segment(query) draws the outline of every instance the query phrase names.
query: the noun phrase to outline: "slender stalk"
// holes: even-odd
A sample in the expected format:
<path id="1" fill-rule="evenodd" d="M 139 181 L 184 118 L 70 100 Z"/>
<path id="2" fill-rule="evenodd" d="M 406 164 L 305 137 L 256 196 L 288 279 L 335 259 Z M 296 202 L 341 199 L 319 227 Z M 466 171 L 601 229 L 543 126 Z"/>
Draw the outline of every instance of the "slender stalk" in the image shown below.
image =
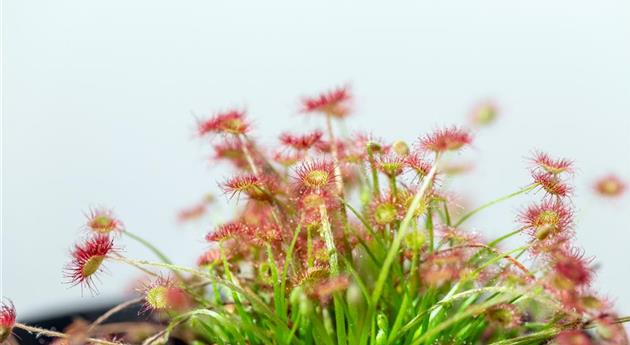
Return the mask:
<path id="1" fill-rule="evenodd" d="M 618 324 L 630 322 L 630 316 L 624 316 L 626 317 L 622 317 L 615 319 L 614 323 Z"/>
<path id="2" fill-rule="evenodd" d="M 132 329 L 135 331 L 142 332 L 145 334 L 151 334 L 163 328 L 164 326 L 150 322 L 132 321 L 127 322 L 113 322 L 100 325 L 95 329 L 95 333 L 100 334 L 107 334 L 124 333 Z"/>
<path id="3" fill-rule="evenodd" d="M 286 252 L 285 256 L 285 260 L 282 272 L 281 279 L 281 290 L 283 298 L 284 298 L 286 290 L 287 277 L 289 270 L 289 265 L 293 258 L 294 249 L 298 239 L 300 232 L 301 234 L 302 225 L 298 224 L 295 231 L 289 247 Z M 287 310 L 287 306 L 285 302 L 284 306 L 285 308 L 284 313 L 286 314 Z"/>
<path id="4" fill-rule="evenodd" d="M 528 249 L 532 245 L 526 245 L 510 251 L 503 253 L 501 253 L 496 256 L 479 267 L 470 275 L 474 276 L 480 273 L 487 267 L 491 265 L 500 260 L 510 257 L 510 255 L 514 253 L 523 251 Z"/>
<path id="5" fill-rule="evenodd" d="M 378 174 L 372 148 L 372 145 L 369 141 L 367 145 L 368 161 L 370 165 L 371 174 L 373 182 L 373 192 L 375 197 L 378 198 L 380 197 L 380 190 Z"/>
<path id="6" fill-rule="evenodd" d="M 325 244 L 328 252 L 331 272 L 332 276 L 337 276 L 339 273 L 338 260 L 338 256 L 336 246 L 335 247 L 331 226 L 328 217 L 328 215 L 325 204 L 321 203 L 319 207 L 320 217 L 322 228 L 321 233 L 324 239 Z"/>
<path id="7" fill-rule="evenodd" d="M 291 344 L 292 339 L 294 336 L 302 320 L 302 318 L 301 314 L 298 314 L 297 318 L 293 324 L 287 339 L 287 344 Z"/>
<path id="8" fill-rule="evenodd" d="M 503 201 L 507 200 L 511 198 L 528 192 L 532 190 L 538 186 L 538 184 L 532 184 L 518 191 L 499 198 L 482 205 L 464 215 L 460 220 L 455 223 L 454 227 L 457 227 L 464 223 L 467 220 L 477 213 L 487 208 Z"/>
<path id="9" fill-rule="evenodd" d="M 345 200 L 345 194 L 343 178 L 340 164 L 338 154 L 337 141 L 336 137 L 334 133 L 332 122 L 332 115 L 328 113 L 326 119 L 327 128 L 331 145 L 331 153 L 333 160 L 335 176 L 335 183 L 337 188 L 338 196 L 343 200 Z M 347 234 L 349 231 L 349 226 L 347 212 L 345 205 L 345 203 L 342 203 L 340 209 L 341 219 L 344 226 L 344 232 Z M 344 241 L 348 241 L 347 240 L 344 236 Z M 349 243 L 345 243 L 346 245 Z"/>
<path id="10" fill-rule="evenodd" d="M 231 288 L 232 298 L 236 307 L 238 313 L 242 320 L 244 320 L 246 324 L 251 324 L 251 319 L 249 314 L 245 310 L 242 303 L 240 298 L 238 292 Z M 229 264 L 222 244 L 220 243 L 219 247 L 222 260 L 224 268 L 225 274 L 230 282 L 235 286 L 240 286 L 237 279 L 233 275 L 229 267 Z M 251 334 L 248 334 L 248 336 L 251 341 Z"/>
<path id="11" fill-rule="evenodd" d="M 547 329 L 515 338 L 503 340 L 491 343 L 491 345 L 513 345 L 529 343 L 536 340 L 544 340 L 549 339 L 555 336 L 560 333 L 564 329 L 557 327 L 553 327 L 548 329 Z M 630 322 L 630 315 L 625 317 L 621 317 L 614 320 L 614 323 L 619 324 L 623 323 Z M 588 324 L 583 328 L 587 329 L 596 327 L 596 324 Z"/>
<path id="12" fill-rule="evenodd" d="M 213 279 L 211 283 L 214 297 L 214 301 L 216 305 L 222 305 L 222 300 L 221 293 L 219 289 L 219 286 L 214 279 Z M 215 280 L 217 278 L 216 275 L 216 271 L 214 271 L 215 276 Z"/>
<path id="13" fill-rule="evenodd" d="M 435 243 L 434 234 L 433 213 L 432 205 L 431 207 L 430 204 L 427 208 L 426 224 L 426 228 L 428 232 L 429 238 L 429 253 L 433 253 L 434 251 L 434 241 Z"/>
<path id="14" fill-rule="evenodd" d="M 279 272 L 275 262 L 275 259 L 271 245 L 267 244 L 267 257 L 268 263 L 271 269 L 274 293 L 274 305 L 277 316 L 284 321 L 286 321 L 286 316 L 284 313 L 284 297 L 281 293 L 281 289 Z"/>
<path id="15" fill-rule="evenodd" d="M 499 341 L 491 343 L 491 345 L 507 345 L 528 344 L 543 341 L 551 338 L 560 333 L 561 329 L 556 327 L 537 332 L 528 334 L 524 336 L 514 338 L 506 340 Z"/>
<path id="16" fill-rule="evenodd" d="M 444 201 L 443 204 L 444 216 L 446 224 L 449 228 L 451 225 L 451 220 L 450 213 L 448 207 L 448 205 L 446 201 Z"/>
<path id="17" fill-rule="evenodd" d="M 121 311 L 130 306 L 141 302 L 144 300 L 144 296 L 140 297 L 130 300 L 126 301 L 115 306 L 103 314 L 91 324 L 87 331 L 87 334 L 91 334 L 94 329 L 105 321 L 110 317 L 120 311 Z"/>
<path id="18" fill-rule="evenodd" d="M 398 197 L 398 193 L 396 177 L 392 176 L 390 179 L 390 189 L 391 189 L 394 200 L 396 200 Z"/>
<path id="19" fill-rule="evenodd" d="M 345 315 L 344 310 L 341 298 L 337 292 L 333 297 L 334 306 L 335 312 L 335 320 L 337 340 L 338 340 L 337 345 L 346 345 L 347 341 L 346 340 L 346 336 Z"/>
<path id="20" fill-rule="evenodd" d="M 260 171 L 256 164 L 250 151 L 247 139 L 244 134 L 237 136 L 239 140 L 241 145 L 241 149 L 244 154 L 252 172 L 256 177 L 260 177 Z M 271 213 L 274 220 L 281 229 L 285 229 L 281 220 L 278 214 L 279 213 L 278 208 L 279 202 L 273 195 L 272 198 Z M 262 191 L 266 193 L 266 191 Z"/>
<path id="21" fill-rule="evenodd" d="M 510 293 L 514 292 L 513 290 L 505 287 L 499 287 L 493 286 L 491 287 L 483 287 L 469 290 L 448 296 L 446 296 L 439 301 L 432 305 L 427 309 L 423 310 L 416 315 L 405 325 L 397 332 L 393 336 L 389 343 L 395 343 L 395 340 L 401 337 L 416 326 L 427 314 L 431 313 L 445 305 L 447 305 L 457 300 L 480 294 L 489 292 L 502 293 Z"/>
<path id="22" fill-rule="evenodd" d="M 327 114 L 326 119 L 327 129 L 329 136 L 331 147 L 331 154 L 333 159 L 335 176 L 335 181 L 339 195 L 343 197 L 344 191 L 344 186 L 341 169 L 340 167 L 338 154 L 337 141 L 333 128 L 332 123 L 332 116 L 329 114 Z"/>
<path id="23" fill-rule="evenodd" d="M 135 240 L 140 243 L 152 252 L 162 261 L 167 264 L 172 264 L 172 262 L 163 252 L 153 245 L 148 241 L 141 237 L 135 234 L 130 232 L 127 230 L 123 230 L 123 234 Z"/>
<path id="24" fill-rule="evenodd" d="M 244 135 L 239 135 L 237 136 L 241 145 L 241 148 L 244 154 L 249 166 L 255 176 L 259 176 L 259 170 L 254 161 L 250 151 L 248 147 L 248 144 Z"/>
<path id="25" fill-rule="evenodd" d="M 372 305 L 376 306 L 381 296 L 390 268 L 394 261 L 402 242 L 403 238 L 406 236 L 409 226 L 416 211 L 428 190 L 437 171 L 439 155 L 429 173 L 423 181 L 423 183 L 413 199 L 410 206 L 405 215 L 398 231 L 395 236 L 378 276 L 372 296 Z"/>
<path id="26" fill-rule="evenodd" d="M 489 300 L 479 304 L 474 305 L 446 320 L 434 326 L 429 329 L 414 341 L 413 340 L 412 345 L 418 345 L 424 342 L 429 340 L 433 337 L 438 334 L 443 330 L 447 328 L 457 322 L 466 318 L 480 313 L 492 306 L 498 304 L 503 303 L 509 300 L 504 294 L 500 297 L 493 300 Z"/>
<path id="27" fill-rule="evenodd" d="M 243 142 L 248 146 L 247 149 L 248 154 L 252 157 L 252 153 L 257 154 L 257 157 L 262 161 L 264 169 L 268 172 L 279 177 L 280 175 L 274 168 L 274 167 L 268 160 L 265 156 L 258 151 L 246 134 L 241 134 L 242 140 L 241 142 Z M 250 152 L 249 147 L 253 148 L 253 152 Z"/>
<path id="28" fill-rule="evenodd" d="M 488 243 L 488 246 L 493 247 L 494 247 L 501 242 L 521 232 L 526 229 L 526 227 L 522 227 L 518 229 L 517 229 L 498 238 Z"/>
<path id="29" fill-rule="evenodd" d="M 172 264 L 172 261 L 158 248 L 148 241 L 138 235 L 132 233 L 127 230 L 123 230 L 123 234 L 135 240 L 144 246 L 152 252 L 163 262 L 167 264 Z M 173 272 L 180 281 L 184 282 L 183 278 L 179 272 L 175 270 Z"/>
<path id="30" fill-rule="evenodd" d="M 526 267 L 526 266 L 521 263 L 515 258 L 509 255 L 505 255 L 500 252 L 494 247 L 487 245 L 483 243 L 470 243 L 472 244 L 467 244 L 450 247 L 442 250 L 438 251 L 439 253 L 443 253 L 464 248 L 481 248 L 502 256 L 505 259 L 509 261 L 524 273 L 533 278 L 534 276 Z M 480 251 L 475 254 L 478 254 L 482 251 Z M 522 249 L 520 247 L 517 251 Z M 474 255 L 473 258 L 477 258 Z"/>
<path id="31" fill-rule="evenodd" d="M 123 256 L 117 253 L 113 253 L 113 255 L 107 257 L 110 259 L 122 262 L 130 265 L 135 267 L 146 274 L 150 276 L 157 277 L 159 276 L 159 274 L 150 270 L 146 268 L 142 265 L 138 263 L 129 260 Z"/>
<path id="32" fill-rule="evenodd" d="M 389 344 L 393 343 L 393 340 L 399 329 L 403 321 L 405 315 L 408 311 L 408 306 L 410 297 L 409 296 L 410 291 L 406 291 L 403 297 L 403 301 L 401 303 L 398 313 L 396 317 L 393 325 L 388 335 L 388 339 L 387 343 Z"/>
<path id="33" fill-rule="evenodd" d="M 276 326 L 286 328 L 288 329 L 285 322 L 275 316 L 273 310 L 268 307 L 263 300 L 250 290 L 239 286 L 238 281 L 234 282 L 231 280 L 219 279 L 200 271 L 186 267 L 158 262 L 151 262 L 143 260 L 134 260 L 119 256 L 112 257 L 112 259 L 133 265 L 137 267 L 146 266 L 150 266 L 171 269 L 192 274 L 206 280 L 202 284 L 215 282 L 247 297 L 247 298 L 251 304 L 259 308 L 263 314 L 267 316 Z M 226 272 L 228 279 L 231 279 L 231 273 L 228 266 Z M 245 314 L 244 320 L 251 323 L 247 314 Z M 224 254 L 222 258 L 225 267 L 226 259 Z"/>
<path id="34" fill-rule="evenodd" d="M 365 320 L 372 320 L 371 334 L 371 342 L 374 343 L 375 339 L 375 327 L 373 317 L 376 311 L 376 307 L 381 296 L 391 267 L 395 259 L 399 249 L 413 219 L 417 209 L 419 207 L 432 183 L 437 171 L 440 156 L 436 154 L 435 163 L 425 178 L 420 188 L 414 197 L 404 217 L 388 251 L 385 259 L 381 268 L 370 300 L 369 309 Z M 359 343 L 363 344 L 368 341 L 364 336 Z"/>
<path id="35" fill-rule="evenodd" d="M 150 266 L 169 269 L 170 270 L 184 272 L 192 274 L 199 277 L 204 278 L 211 280 L 214 278 L 205 273 L 197 270 L 182 266 L 171 264 L 164 263 L 160 262 L 153 262 L 144 260 L 140 260 L 130 259 L 125 257 L 119 256 L 112 256 L 111 259 L 129 264 L 138 267 L 146 266 Z M 158 274 L 152 273 L 153 276 Z"/>
<path id="36" fill-rule="evenodd" d="M 460 281 L 453 285 L 447 294 L 443 297 L 441 301 L 436 304 L 440 305 L 432 311 L 429 316 L 429 322 L 433 321 L 442 310 L 443 301 L 451 299 L 457 292 L 464 282 Z"/>
<path id="37" fill-rule="evenodd" d="M 313 247 L 312 234 L 311 230 L 308 226 L 307 229 L 307 267 L 310 268 L 314 267 Z"/>
<path id="38" fill-rule="evenodd" d="M 25 330 L 30 333 L 34 333 L 38 335 L 42 335 L 50 337 L 68 339 L 72 337 L 67 334 L 61 332 L 53 331 L 20 323 L 15 323 L 14 327 Z M 86 338 L 85 340 L 88 342 L 105 345 L 123 345 L 126 343 L 115 342 L 94 338 Z"/>

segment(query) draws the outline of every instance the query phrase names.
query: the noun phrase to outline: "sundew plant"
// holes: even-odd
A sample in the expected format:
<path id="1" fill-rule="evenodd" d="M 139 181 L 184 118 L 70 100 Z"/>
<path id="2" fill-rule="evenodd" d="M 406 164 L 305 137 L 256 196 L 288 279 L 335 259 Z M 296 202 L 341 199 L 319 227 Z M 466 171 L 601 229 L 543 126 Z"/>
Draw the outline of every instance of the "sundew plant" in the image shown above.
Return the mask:
<path id="1" fill-rule="evenodd" d="M 131 265 L 147 276 L 136 297 L 115 307 L 94 322 L 75 325 L 63 333 L 17 323 L 15 308 L 10 302 L 3 303 L 0 315 L 0 340 L 11 342 L 14 327 L 57 339 L 57 344 L 160 344 L 178 342 L 194 344 L 368 345 L 486 344 L 503 345 L 546 344 L 628 344 L 622 323 L 630 319 L 616 316 L 610 302 L 592 290 L 593 262 L 575 245 L 571 177 L 574 172 L 573 161 L 534 151 L 530 158 L 531 179 L 496 199 L 467 210 L 457 205 L 458 191 L 447 189 L 447 180 L 457 177 L 447 159 L 472 145 L 474 128 L 443 127 L 409 142 L 387 142 L 368 134 L 339 135 L 338 123 L 347 119 L 352 109 L 350 89 L 343 87 L 301 101 L 303 114 L 321 119 L 323 129 L 302 133 L 283 133 L 274 149 L 263 148 L 250 137 L 251 125 L 243 110 L 224 111 L 197 122 L 196 136 L 213 147 L 214 159 L 234 166 L 233 176 L 220 182 L 227 198 L 238 200 L 234 218 L 207 231 L 207 249 L 192 267 L 175 264 L 148 240 L 129 232 L 110 209 L 96 208 L 88 212 L 84 238 L 75 245 L 65 273 L 68 282 L 95 291 L 95 278 L 109 260 Z M 468 222 L 480 213 L 492 213 L 492 205 L 529 194 L 536 201 L 522 206 L 511 229 L 488 242 L 467 228 Z M 136 304 L 155 321 L 147 324 L 112 326 L 106 322 L 111 315 Z M 139 241 L 156 255 L 152 261 L 130 257 L 118 243 L 128 239 Z M 612 174 L 597 182 L 594 188 L 604 196 L 622 195 L 624 183 Z M 493 121 L 497 112 L 490 103 L 478 108 L 471 120 L 479 126 Z M 179 213 L 181 221 L 200 217 L 211 206 L 209 200 Z M 517 238 L 521 245 L 507 248 Z"/>

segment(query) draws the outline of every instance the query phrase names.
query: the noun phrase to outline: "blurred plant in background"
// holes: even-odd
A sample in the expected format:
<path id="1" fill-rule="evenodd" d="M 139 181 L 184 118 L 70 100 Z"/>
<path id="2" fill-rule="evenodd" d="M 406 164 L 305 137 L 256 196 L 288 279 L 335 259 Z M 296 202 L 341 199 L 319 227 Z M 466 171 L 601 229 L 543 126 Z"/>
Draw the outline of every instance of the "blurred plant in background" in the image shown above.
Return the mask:
<path id="1" fill-rule="evenodd" d="M 445 181 L 469 170 L 470 164 L 450 164 L 447 157 L 467 148 L 474 140 L 471 130 L 456 126 L 442 128 L 419 138 L 412 146 L 401 140 L 391 143 L 363 133 L 340 137 L 334 124 L 347 118 L 352 110 L 352 94 L 347 86 L 301 100 L 303 114 L 322 117 L 324 128 L 305 133 L 281 133 L 278 147 L 266 151 L 250 137 L 251 126 L 244 110 L 229 110 L 197 122 L 197 136 L 202 140 L 212 139 L 215 160 L 229 162 L 235 169 L 234 175 L 220 184 L 228 197 L 239 199 L 239 210 L 232 220 L 220 225 L 207 234 L 208 250 L 200 255 L 196 268 L 177 265 L 148 241 L 126 230 L 122 222 L 108 208 L 91 209 L 86 224 L 87 237 L 75 246 L 66 273 L 68 282 L 95 291 L 94 281 L 106 261 L 118 261 L 139 268 L 147 277 L 138 289 L 140 297 L 122 303 L 79 332 L 56 332 L 16 323 L 13 304 L 2 305 L 0 317 L 0 338 L 6 340 L 14 327 L 61 339 L 66 343 L 164 343 L 174 338 L 193 344 L 373 344 L 506 344 L 628 344 L 622 323 L 630 319 L 615 316 L 611 303 L 590 288 L 594 273 L 590 258 L 573 245 L 574 230 L 571 177 L 574 171 L 573 162 L 536 151 L 531 160 L 531 180 L 512 193 L 466 211 L 456 208 L 457 193 L 445 187 Z M 488 242 L 464 228 L 467 221 L 497 203 L 540 190 L 541 200 L 523 208 L 513 229 Z M 108 317 L 127 307 L 140 303 L 163 327 L 151 333 L 129 326 L 115 330 L 103 327 Z M 127 237 L 140 242 L 156 254 L 157 262 L 133 259 L 114 244 Z M 496 121 L 498 107 L 488 101 L 475 108 L 470 119 L 471 127 L 484 126 Z M 596 191 L 603 196 L 621 196 L 626 185 L 613 174 L 596 182 Z M 178 220 L 184 222 L 202 217 L 215 199 L 209 196 L 179 213 Z M 519 234 L 526 238 L 520 247 L 502 250 L 503 242 Z"/>

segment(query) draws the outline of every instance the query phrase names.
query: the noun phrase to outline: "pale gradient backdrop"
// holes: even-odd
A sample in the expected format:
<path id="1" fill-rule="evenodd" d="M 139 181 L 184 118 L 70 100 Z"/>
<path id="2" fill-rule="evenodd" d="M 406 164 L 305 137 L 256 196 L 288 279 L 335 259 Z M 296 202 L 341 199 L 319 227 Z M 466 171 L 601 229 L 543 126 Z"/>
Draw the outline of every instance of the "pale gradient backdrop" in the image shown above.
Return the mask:
<path id="1" fill-rule="evenodd" d="M 2 124 L 2 295 L 13 299 L 23 318 L 90 303 L 105 303 L 120 297 L 137 272 L 112 263 L 100 282 L 98 298 L 60 283 L 70 246 L 81 233 L 82 213 L 91 205 L 111 205 L 129 229 L 152 239 L 179 263 L 190 264 L 205 246 L 201 236 L 210 229 L 207 222 L 185 227 L 177 226 L 174 211 L 196 201 L 205 191 L 216 190 L 216 181 L 229 173 L 208 163 L 209 147 L 192 139 L 193 116 L 232 106 L 248 106 L 260 139 L 271 144 L 281 129 L 311 127 L 318 122 L 297 114 L 299 96 L 350 82 L 357 99 L 357 111 L 349 127 L 372 130 L 386 138 L 411 140 L 437 126 L 465 122 L 467 112 L 479 99 L 494 98 L 502 107 L 501 119 L 495 125 L 479 133 L 474 148 L 464 155 L 479 162 L 473 175 L 459 183 L 475 204 L 511 192 L 528 183 L 525 158 L 535 148 L 575 159 L 577 167 L 575 204 L 579 221 L 578 238 L 589 254 L 599 257 L 598 288 L 616 300 L 621 313 L 630 314 L 630 198 L 605 203 L 592 196 L 589 183 L 600 174 L 612 171 L 630 179 L 630 2 L 626 0 L 535 0 L 525 1 L 493 0 L 388 2 L 350 1 L 53 1 L 6 0 L 2 2 L 3 53 Z M 472 226 L 488 236 L 512 229 L 515 213 L 538 195 L 515 200 L 484 213 Z M 150 254 L 131 241 L 123 240 L 128 256 L 150 258 Z"/>

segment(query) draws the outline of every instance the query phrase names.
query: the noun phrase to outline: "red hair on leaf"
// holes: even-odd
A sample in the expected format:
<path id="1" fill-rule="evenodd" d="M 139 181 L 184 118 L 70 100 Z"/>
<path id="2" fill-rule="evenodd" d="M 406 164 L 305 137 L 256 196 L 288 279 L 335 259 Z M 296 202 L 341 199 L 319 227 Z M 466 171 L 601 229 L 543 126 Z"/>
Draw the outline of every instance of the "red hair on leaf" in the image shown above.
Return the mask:
<path id="1" fill-rule="evenodd" d="M 88 239 L 84 242 L 76 245 L 71 254 L 73 260 L 66 266 L 65 275 L 69 283 L 75 285 L 80 284 L 94 291 L 93 280 L 98 273 L 102 271 L 102 265 L 107 256 L 116 251 L 113 241 L 108 235 L 102 234 L 98 234 Z"/>
<path id="2" fill-rule="evenodd" d="M 100 207 L 98 208 L 94 208 L 90 210 L 89 214 L 86 214 L 87 220 L 85 228 L 97 233 L 106 234 L 112 232 L 121 232 L 123 229 L 123 223 L 113 215 L 113 211 L 105 208 Z"/>
<path id="3" fill-rule="evenodd" d="M 571 187 L 564 182 L 556 175 L 544 172 L 538 171 L 532 171 L 532 177 L 535 183 L 541 187 L 548 195 L 560 198 L 570 196 L 573 191 Z"/>
<path id="4" fill-rule="evenodd" d="M 145 303 L 142 311 L 183 311 L 190 307 L 192 303 L 191 299 L 188 295 L 177 283 L 172 277 L 159 277 L 142 287 L 141 291 L 144 296 Z"/>
<path id="5" fill-rule="evenodd" d="M 430 134 L 420 138 L 420 148 L 438 153 L 442 152 L 459 150 L 466 145 L 469 145 L 472 141 L 472 135 L 467 131 L 454 126 L 452 127 L 439 129 Z"/>
<path id="6" fill-rule="evenodd" d="M 262 201 L 270 201 L 275 193 L 277 192 L 275 181 L 270 177 L 262 175 L 258 176 L 251 174 L 246 174 L 232 178 L 223 183 L 223 188 L 226 193 L 230 194 L 230 198 L 237 197 L 244 193 L 247 196 L 252 199 Z"/>
<path id="7" fill-rule="evenodd" d="M 251 231 L 250 227 L 242 223 L 238 222 L 234 222 L 230 223 L 227 223 L 220 226 L 213 232 L 207 234 L 205 238 L 209 242 L 217 242 L 232 238 L 239 237 L 239 238 L 248 237 Z"/>
<path id="8" fill-rule="evenodd" d="M 280 142 L 284 145 L 292 148 L 299 151 L 305 151 L 311 148 L 320 141 L 323 135 L 323 132 L 319 130 L 317 130 L 301 135 L 295 135 L 288 133 L 284 133 L 280 135 Z"/>
<path id="9" fill-rule="evenodd" d="M 562 158 L 556 159 L 552 158 L 547 154 L 543 152 L 537 151 L 530 160 L 534 165 L 534 169 L 543 171 L 550 174 L 557 175 L 563 173 L 574 173 L 573 165 L 573 161 L 568 159 Z"/>
<path id="10" fill-rule="evenodd" d="M 0 343 L 4 343 L 5 340 L 10 336 L 15 325 L 16 319 L 16 311 L 14 306 L 11 301 L 6 302 L 0 301 Z"/>
<path id="11" fill-rule="evenodd" d="M 350 112 L 350 101 L 352 100 L 352 96 L 349 87 L 340 87 L 330 91 L 322 93 L 320 95 L 313 97 L 304 97 L 302 100 L 302 112 L 307 113 L 324 113 L 334 117 L 341 118 L 346 117 Z"/>
<path id="12" fill-rule="evenodd" d="M 559 200 L 545 200 L 541 203 L 532 205 L 519 215 L 519 219 L 526 229 L 533 241 L 544 241 L 558 234 L 565 233 L 571 229 L 573 222 L 573 211 L 565 204 Z"/>
<path id="13" fill-rule="evenodd" d="M 210 119 L 198 121 L 197 130 L 199 136 L 204 136 L 211 133 L 217 133 L 238 135 L 247 133 L 250 128 L 250 125 L 245 118 L 245 110 L 228 110 L 230 111 L 221 112 L 216 114 Z"/>
<path id="14" fill-rule="evenodd" d="M 296 174 L 295 178 L 296 182 L 296 188 L 299 194 L 316 191 L 315 192 L 323 191 L 327 189 L 335 183 L 335 177 L 334 166 L 331 162 L 323 161 L 319 161 L 315 162 L 311 161 L 312 162 L 305 162 L 295 170 Z"/>

